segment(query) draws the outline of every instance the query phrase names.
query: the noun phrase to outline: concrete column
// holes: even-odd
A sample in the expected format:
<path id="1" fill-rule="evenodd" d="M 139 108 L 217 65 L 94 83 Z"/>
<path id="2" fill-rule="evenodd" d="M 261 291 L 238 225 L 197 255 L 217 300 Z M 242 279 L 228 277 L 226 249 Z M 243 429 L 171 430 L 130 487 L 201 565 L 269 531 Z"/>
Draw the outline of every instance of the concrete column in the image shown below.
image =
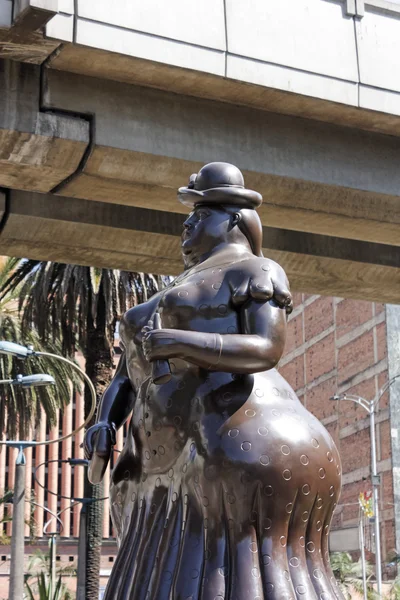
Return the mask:
<path id="1" fill-rule="evenodd" d="M 73 496 L 76 498 L 82 498 L 84 494 L 84 482 L 85 472 L 83 467 L 74 467 L 74 485 Z M 84 399 L 82 395 L 76 393 L 75 402 L 75 429 L 84 421 Z M 82 429 L 75 436 L 75 446 L 74 458 L 84 459 L 84 455 L 83 448 L 80 447 L 83 442 L 84 433 Z M 73 537 L 79 537 L 79 526 L 81 507 L 80 503 L 74 507 L 73 514 Z"/>
<path id="2" fill-rule="evenodd" d="M 5 446 L 1 446 L 0 449 L 0 493 L 1 497 L 4 493 L 6 488 L 6 456 L 7 450 Z M 0 523 L 4 516 L 4 505 L 2 502 L 0 505 Z M 5 440 L 5 436 L 2 436 L 2 440 Z M 1 529 L 2 531 L 2 526 Z"/>
<path id="3" fill-rule="evenodd" d="M 394 507 L 395 519 L 396 548 L 398 553 L 400 550 L 400 376 L 391 386 L 389 391 L 391 430 L 392 452 L 393 478 Z M 388 368 L 389 378 L 393 378 L 400 373 L 400 305 L 386 305 L 387 332 Z"/>
<path id="4" fill-rule="evenodd" d="M 123 447 L 124 435 L 124 428 L 122 427 L 117 431 L 116 438 L 116 445 L 113 454 L 113 464 L 114 466 L 116 462 Z M 116 535 L 116 531 L 113 527 L 112 530 L 112 536 L 115 537 Z"/>
<path id="5" fill-rule="evenodd" d="M 15 468 L 14 498 L 13 501 L 13 528 L 11 544 L 10 582 L 9 596 L 10 600 L 23 600 L 24 596 L 24 521 L 25 499 L 25 463 L 24 454 L 21 452 L 18 459 L 18 464 L 12 463 L 12 467 Z"/>
<path id="6" fill-rule="evenodd" d="M 109 525 L 110 515 L 110 503 L 108 498 L 110 490 L 110 467 L 108 466 L 106 471 L 104 475 L 103 484 L 103 496 L 108 499 L 104 500 L 103 521 L 103 538 L 110 538 L 110 529 Z"/>
<path id="7" fill-rule="evenodd" d="M 25 524 L 24 533 L 26 537 L 29 537 L 30 533 L 29 523 L 30 519 L 31 508 L 32 506 L 30 502 L 31 498 L 32 480 L 32 448 L 26 448 L 24 453 L 26 462 L 25 471 L 25 498 L 26 498 L 24 510 L 25 518 Z"/>
<path id="8" fill-rule="evenodd" d="M 59 443 L 49 445 L 48 464 L 48 489 L 54 493 L 48 494 L 47 507 L 54 513 L 58 513 L 57 500 L 57 496 L 53 495 L 58 493 L 58 474 L 59 462 L 49 462 L 58 459 L 58 449 Z M 58 424 L 59 420 L 59 416 L 57 413 L 57 423 L 52 429 L 49 436 L 50 439 L 55 439 L 59 437 L 59 429 Z M 57 530 L 57 523 L 54 519 L 47 530 L 47 533 L 56 532 Z"/>
<path id="9" fill-rule="evenodd" d="M 117 431 L 116 438 L 116 446 L 115 448 L 120 452 L 115 452 L 116 457 L 114 458 L 118 458 L 119 454 L 121 451 L 123 447 L 124 433 L 124 428 L 122 427 Z"/>
<path id="10" fill-rule="evenodd" d="M 36 505 L 35 512 L 35 518 L 37 533 L 39 537 L 43 535 L 44 517 L 44 511 L 42 507 L 44 505 L 45 499 L 45 490 L 38 484 L 38 480 L 41 485 L 45 486 L 45 474 L 46 446 L 42 445 L 36 447 L 35 454 L 35 468 L 42 464 L 43 465 L 36 473 L 35 490 L 36 502 L 41 505 L 40 507 Z M 42 441 L 46 440 L 46 418 L 44 412 L 41 418 L 38 434 L 38 439 Z"/>
<path id="11" fill-rule="evenodd" d="M 8 448 L 8 481 L 7 488 L 10 490 L 14 489 L 15 481 L 15 467 L 16 459 L 18 454 L 18 450 L 14 448 Z M 12 521 L 8 521 L 6 527 L 6 532 L 7 536 L 12 536 Z M 13 517 L 13 506 L 11 503 L 8 507 L 8 515 Z"/>
<path id="12" fill-rule="evenodd" d="M 71 466 L 66 463 L 61 463 L 61 495 L 71 498 L 72 485 L 71 478 Z M 61 510 L 66 509 L 61 516 L 63 524 L 61 535 L 63 537 L 70 537 L 71 511 L 67 509 L 71 504 L 71 499 L 61 498 Z M 64 412 L 62 426 L 62 435 L 66 435 L 72 432 L 73 417 L 72 410 L 73 410 L 72 401 L 65 407 Z M 62 442 L 62 459 L 72 458 L 72 439 L 71 437 Z"/>

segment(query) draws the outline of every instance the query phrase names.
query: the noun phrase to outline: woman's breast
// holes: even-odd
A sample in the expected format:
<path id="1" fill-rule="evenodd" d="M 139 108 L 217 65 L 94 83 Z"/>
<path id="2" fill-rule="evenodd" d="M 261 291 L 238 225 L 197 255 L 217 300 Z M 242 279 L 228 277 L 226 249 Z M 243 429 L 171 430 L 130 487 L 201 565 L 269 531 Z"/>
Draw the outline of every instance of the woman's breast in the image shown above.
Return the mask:
<path id="1" fill-rule="evenodd" d="M 160 311 L 163 327 L 205 332 L 217 332 L 223 334 L 240 332 L 238 314 L 234 309 L 231 302 L 231 292 L 228 284 L 221 275 L 221 281 L 209 280 L 204 275 L 204 279 L 189 280 L 166 291 L 160 302 Z"/>

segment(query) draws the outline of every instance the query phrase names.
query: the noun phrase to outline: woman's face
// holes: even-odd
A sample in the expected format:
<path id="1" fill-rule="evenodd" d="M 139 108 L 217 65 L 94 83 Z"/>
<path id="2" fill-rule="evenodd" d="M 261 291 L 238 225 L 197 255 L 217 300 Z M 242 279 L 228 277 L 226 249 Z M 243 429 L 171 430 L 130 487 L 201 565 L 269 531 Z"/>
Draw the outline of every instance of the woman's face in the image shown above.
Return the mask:
<path id="1" fill-rule="evenodd" d="M 181 244 L 183 259 L 186 267 L 190 267 L 200 262 L 202 258 L 219 244 L 227 240 L 227 235 L 229 230 L 231 217 L 228 213 L 223 210 L 200 205 L 191 212 L 184 223 L 184 227 Z"/>

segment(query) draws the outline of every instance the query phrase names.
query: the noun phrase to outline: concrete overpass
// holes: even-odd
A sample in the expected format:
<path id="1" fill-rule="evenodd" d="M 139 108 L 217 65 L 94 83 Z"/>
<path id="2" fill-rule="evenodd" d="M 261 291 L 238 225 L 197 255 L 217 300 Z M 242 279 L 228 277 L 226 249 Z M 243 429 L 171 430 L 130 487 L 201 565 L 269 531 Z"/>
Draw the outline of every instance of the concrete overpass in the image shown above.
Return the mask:
<path id="1" fill-rule="evenodd" d="M 2 254 L 170 274 L 180 271 L 179 236 L 185 208 L 176 201 L 176 189 L 204 163 L 215 159 L 233 162 L 244 171 L 246 184 L 263 193 L 264 252 L 284 266 L 295 290 L 395 303 L 400 301 L 400 2 L 349 0 L 146 0 L 14 0 L 0 0 L 0 250 Z"/>

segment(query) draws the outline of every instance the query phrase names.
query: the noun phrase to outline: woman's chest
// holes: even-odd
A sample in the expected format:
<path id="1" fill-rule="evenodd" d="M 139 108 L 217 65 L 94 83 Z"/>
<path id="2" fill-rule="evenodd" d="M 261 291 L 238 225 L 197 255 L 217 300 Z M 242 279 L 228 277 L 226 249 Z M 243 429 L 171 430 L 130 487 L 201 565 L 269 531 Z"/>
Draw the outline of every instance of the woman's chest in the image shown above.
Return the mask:
<path id="1" fill-rule="evenodd" d="M 220 269 L 214 269 L 207 272 L 199 273 L 177 282 L 165 291 L 160 301 L 159 307 L 163 328 L 195 329 L 201 331 L 208 330 L 212 321 L 219 331 L 218 325 L 221 321 L 227 323 L 225 329 L 227 333 L 237 333 L 237 314 L 231 303 L 231 290 L 225 273 Z"/>

